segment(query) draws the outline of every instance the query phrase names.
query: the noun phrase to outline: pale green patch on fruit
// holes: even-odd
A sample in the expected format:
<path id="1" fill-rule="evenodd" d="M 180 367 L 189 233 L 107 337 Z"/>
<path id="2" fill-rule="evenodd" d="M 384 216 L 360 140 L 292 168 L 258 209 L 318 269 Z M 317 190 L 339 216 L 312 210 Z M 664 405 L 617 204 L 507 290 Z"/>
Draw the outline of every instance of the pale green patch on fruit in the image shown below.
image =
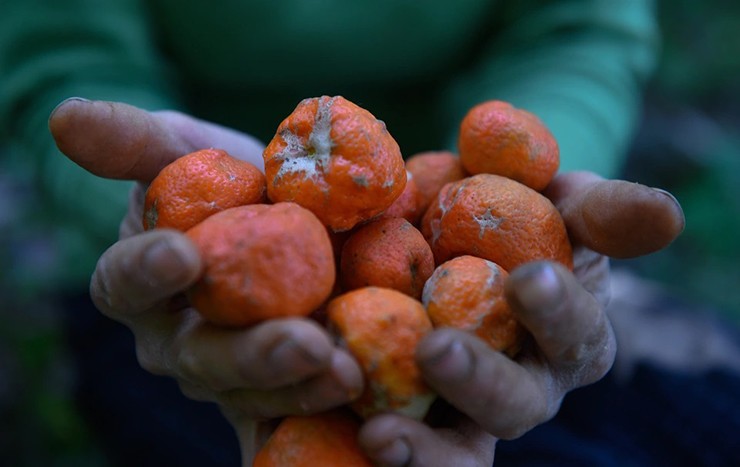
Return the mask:
<path id="1" fill-rule="evenodd" d="M 366 176 L 356 176 L 352 177 L 352 181 L 357 185 L 363 187 L 367 187 L 369 184 Z"/>
<path id="2" fill-rule="evenodd" d="M 421 420 L 425 417 L 436 397 L 436 394 L 429 392 L 431 393 L 419 394 L 412 397 L 410 401 L 404 406 L 394 409 L 395 412 L 416 420 Z"/>
<path id="3" fill-rule="evenodd" d="M 283 160 L 282 164 L 275 177 L 276 181 L 287 174 L 304 173 L 307 178 L 318 178 L 319 174 L 326 172 L 330 166 L 331 152 L 333 145 L 331 138 L 331 108 L 335 98 L 331 98 L 327 100 L 323 99 L 319 101 L 312 131 L 305 142 L 297 135 L 288 129 L 283 130 L 280 134 L 286 144 L 286 148 L 275 156 Z"/>
<path id="4" fill-rule="evenodd" d="M 484 260 L 486 265 L 489 269 L 490 274 L 486 282 L 486 288 L 491 289 L 494 285 L 499 277 L 500 271 L 496 264 L 488 260 Z"/>
<path id="5" fill-rule="evenodd" d="M 157 224 L 158 220 L 158 213 L 157 206 L 159 200 L 155 199 L 151 206 L 145 213 L 145 218 L 147 230 L 151 230 L 155 228 Z"/>
<path id="6" fill-rule="evenodd" d="M 487 229 L 488 230 L 496 230 L 504 220 L 503 218 L 494 216 L 491 211 L 490 207 L 486 209 L 484 214 L 480 216 L 473 215 L 473 220 L 478 224 L 479 228 L 479 238 L 482 239 Z"/>

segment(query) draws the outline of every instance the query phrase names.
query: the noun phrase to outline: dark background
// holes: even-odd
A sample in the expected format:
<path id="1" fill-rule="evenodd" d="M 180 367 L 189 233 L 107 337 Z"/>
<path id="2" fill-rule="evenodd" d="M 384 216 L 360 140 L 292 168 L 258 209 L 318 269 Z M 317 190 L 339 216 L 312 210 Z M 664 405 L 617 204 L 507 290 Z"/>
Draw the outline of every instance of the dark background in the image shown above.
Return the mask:
<path id="1" fill-rule="evenodd" d="M 645 259 L 615 262 L 615 266 L 630 268 L 646 278 L 659 282 L 700 308 L 710 307 L 740 325 L 740 128 L 740 22 L 740 2 L 728 0 L 674 0 L 660 4 L 660 19 L 665 39 L 660 66 L 648 88 L 643 119 L 622 178 L 666 189 L 678 197 L 687 217 L 686 231 L 670 248 Z M 70 399 L 75 376 L 67 356 L 54 303 L 44 296 L 43 279 L 53 265 L 54 254 L 34 216 L 35 197 L 29 182 L 5 169 L 0 156 L 0 299 L 4 305 L 0 310 L 0 465 L 105 466 Z"/>

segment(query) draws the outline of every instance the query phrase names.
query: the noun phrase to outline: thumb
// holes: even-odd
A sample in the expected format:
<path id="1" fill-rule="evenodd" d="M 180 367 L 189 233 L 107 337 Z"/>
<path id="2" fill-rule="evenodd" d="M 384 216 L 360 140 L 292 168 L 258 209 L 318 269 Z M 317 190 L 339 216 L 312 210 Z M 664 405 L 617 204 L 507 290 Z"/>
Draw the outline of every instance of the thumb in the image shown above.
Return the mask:
<path id="1" fill-rule="evenodd" d="M 263 145 L 255 138 L 215 124 L 199 120 L 181 113 L 172 111 L 150 112 L 127 104 L 104 101 L 91 101 L 79 98 L 70 98 L 59 104 L 49 116 L 49 128 L 59 150 L 73 161 L 93 174 L 106 178 L 136 180 L 147 183 L 151 181 L 163 167 L 179 157 L 196 150 L 212 147 L 223 149 L 235 157 L 249 161 L 259 168 L 263 168 L 262 153 Z"/>

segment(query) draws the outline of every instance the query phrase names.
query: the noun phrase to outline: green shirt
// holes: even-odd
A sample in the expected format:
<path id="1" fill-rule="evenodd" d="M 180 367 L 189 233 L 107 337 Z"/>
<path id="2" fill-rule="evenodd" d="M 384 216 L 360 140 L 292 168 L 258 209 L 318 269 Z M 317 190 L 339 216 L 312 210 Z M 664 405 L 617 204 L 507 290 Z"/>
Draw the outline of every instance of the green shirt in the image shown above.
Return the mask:
<path id="1" fill-rule="evenodd" d="M 122 101 L 148 109 L 176 109 L 248 132 L 265 142 L 301 99 L 321 95 L 342 95 L 384 120 L 406 156 L 422 150 L 455 149 L 457 126 L 468 108 L 486 99 L 503 99 L 537 114 L 551 128 L 561 147 L 561 170 L 588 169 L 609 177 L 617 172 L 639 115 L 641 87 L 654 67 L 659 39 L 651 0 L 457 0 L 453 1 L 371 0 L 214 0 L 207 2 L 172 0 L 4 0 L 0 17 L 0 138 L 10 144 L 12 165 L 34 174 L 49 227 L 60 248 L 60 279 L 65 285 L 86 286 L 97 256 L 116 239 L 118 224 L 125 211 L 129 183 L 96 179 L 58 153 L 47 129 L 47 119 L 54 106 L 69 96 Z"/>

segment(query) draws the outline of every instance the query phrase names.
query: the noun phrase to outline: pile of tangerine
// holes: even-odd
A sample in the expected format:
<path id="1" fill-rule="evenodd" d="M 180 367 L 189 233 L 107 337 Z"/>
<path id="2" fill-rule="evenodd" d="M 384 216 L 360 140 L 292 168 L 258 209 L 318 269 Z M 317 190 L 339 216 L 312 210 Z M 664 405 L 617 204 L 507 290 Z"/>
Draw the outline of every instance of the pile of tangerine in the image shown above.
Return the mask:
<path id="1" fill-rule="evenodd" d="M 206 320 L 223 326 L 246 327 L 277 317 L 302 316 L 320 321 L 357 358 L 366 381 L 364 393 L 347 408 L 305 418 L 287 416 L 258 455 L 254 465 L 280 465 L 281 459 L 321 443 L 344 443 L 355 436 L 360 420 L 380 412 L 391 411 L 422 419 L 436 395 L 425 385 L 412 356 L 418 340 L 438 326 L 456 327 L 475 334 L 495 349 L 515 357 L 527 335 L 504 299 L 503 285 L 508 272 L 525 262 L 547 258 L 573 268 L 572 250 L 562 218 L 551 202 L 541 193 L 559 169 L 559 149 L 553 136 L 535 115 L 501 101 L 486 101 L 472 108 L 461 122 L 457 154 L 445 151 L 422 152 L 404 160 L 399 146 L 380 119 L 341 96 L 303 99 L 279 127 L 263 153 L 265 172 L 216 148 L 204 149 L 181 157 L 163 169 L 147 189 L 143 221 L 145 229 L 172 228 L 184 231 L 200 250 L 204 265 L 200 279 L 188 292 L 188 299 Z M 294 431 L 324 425 L 321 436 L 306 437 Z"/>

